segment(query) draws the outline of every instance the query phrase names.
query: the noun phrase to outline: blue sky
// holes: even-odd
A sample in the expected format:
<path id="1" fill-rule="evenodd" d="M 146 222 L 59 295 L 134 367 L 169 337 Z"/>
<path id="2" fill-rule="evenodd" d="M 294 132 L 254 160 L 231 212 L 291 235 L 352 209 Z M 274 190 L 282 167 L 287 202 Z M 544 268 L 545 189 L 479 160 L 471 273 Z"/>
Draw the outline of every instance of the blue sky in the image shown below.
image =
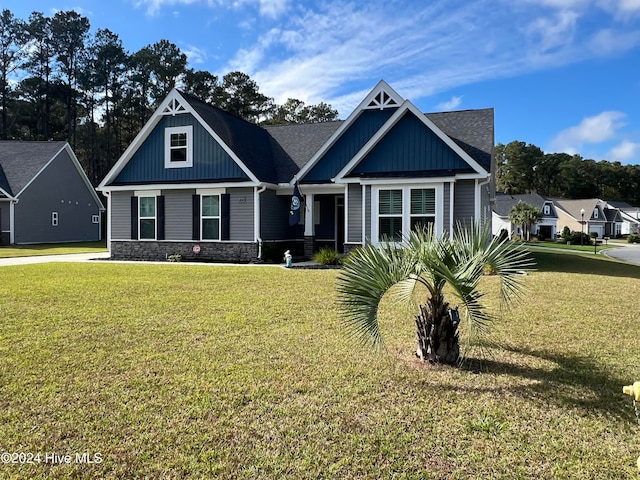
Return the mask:
<path id="1" fill-rule="evenodd" d="M 355 0 L 307 0 L 303 2 L 281 0 L 0 0 L 0 8 L 8 8 L 18 17 L 26 20 L 33 10 L 51 16 L 58 10 L 75 10 L 89 18 L 93 31 L 105 27 L 118 34 L 130 53 L 164 38 L 176 44 L 189 58 L 190 67 L 221 75 L 237 69 L 251 75 L 264 93 L 282 104 L 287 98 L 296 98 L 309 103 L 328 102 L 338 109 L 343 119 L 381 78 L 425 112 L 495 107 L 496 143 L 517 140 L 535 144 L 547 152 L 578 153 L 587 158 L 640 165 L 640 0 Z"/>

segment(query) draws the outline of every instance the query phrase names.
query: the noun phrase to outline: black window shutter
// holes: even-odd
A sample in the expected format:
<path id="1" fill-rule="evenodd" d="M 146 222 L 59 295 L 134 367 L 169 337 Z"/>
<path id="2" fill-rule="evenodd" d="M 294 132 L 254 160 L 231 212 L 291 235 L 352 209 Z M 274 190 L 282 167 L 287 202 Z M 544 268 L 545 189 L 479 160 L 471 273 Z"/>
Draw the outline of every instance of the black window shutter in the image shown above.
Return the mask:
<path id="1" fill-rule="evenodd" d="M 165 240 L 165 197 L 162 195 L 156 197 L 157 231 L 157 240 Z"/>
<path id="2" fill-rule="evenodd" d="M 200 195 L 194 194 L 192 197 L 192 239 L 197 241 L 200 240 Z"/>
<path id="3" fill-rule="evenodd" d="M 220 194 L 221 218 L 221 229 L 220 236 L 221 240 L 230 240 L 230 194 Z"/>
<path id="4" fill-rule="evenodd" d="M 138 197 L 132 195 L 131 199 L 131 240 L 138 240 Z"/>

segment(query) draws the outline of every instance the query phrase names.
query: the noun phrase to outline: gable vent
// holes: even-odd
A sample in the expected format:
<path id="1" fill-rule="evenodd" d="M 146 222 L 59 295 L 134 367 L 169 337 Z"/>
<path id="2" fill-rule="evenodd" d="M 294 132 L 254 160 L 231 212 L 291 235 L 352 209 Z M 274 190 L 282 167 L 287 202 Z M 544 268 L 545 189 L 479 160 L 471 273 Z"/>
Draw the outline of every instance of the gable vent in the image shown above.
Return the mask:
<path id="1" fill-rule="evenodd" d="M 396 99 L 383 90 L 379 91 L 373 99 L 367 106 L 367 108 L 372 108 L 381 109 L 394 107 L 398 107 L 399 103 Z"/>
<path id="2" fill-rule="evenodd" d="M 187 112 L 186 108 L 176 99 L 175 98 L 170 100 L 169 104 L 167 106 L 162 112 L 163 115 L 175 115 L 179 113 L 183 113 Z"/>

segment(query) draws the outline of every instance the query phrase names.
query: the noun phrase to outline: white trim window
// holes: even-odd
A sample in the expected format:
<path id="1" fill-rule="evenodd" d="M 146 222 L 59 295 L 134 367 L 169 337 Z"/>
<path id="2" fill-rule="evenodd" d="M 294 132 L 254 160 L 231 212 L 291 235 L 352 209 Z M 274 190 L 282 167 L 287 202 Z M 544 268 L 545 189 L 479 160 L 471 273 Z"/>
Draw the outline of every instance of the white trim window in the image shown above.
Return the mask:
<path id="1" fill-rule="evenodd" d="M 201 240 L 220 240 L 221 230 L 221 202 L 220 195 L 216 194 L 212 195 L 202 195 L 201 196 Z"/>
<path id="2" fill-rule="evenodd" d="M 190 124 L 186 126 L 170 127 L 165 128 L 165 168 L 184 168 L 193 166 L 193 128 Z"/>
<path id="3" fill-rule="evenodd" d="M 545 204 L 543 208 L 543 214 L 546 215 L 550 215 L 551 213 L 551 209 L 550 205 L 546 204 Z"/>
<path id="4" fill-rule="evenodd" d="M 55 227 L 59 225 L 59 216 L 58 212 L 53 211 L 51 215 L 51 225 Z"/>
<path id="5" fill-rule="evenodd" d="M 437 205 L 443 205 L 443 188 L 441 184 L 430 186 L 384 186 L 374 187 L 372 198 L 375 204 L 372 210 L 372 237 L 377 244 L 384 241 L 401 242 L 410 231 L 432 225 L 436 234 L 441 234 L 443 222 L 443 212 L 438 210 Z"/>
<path id="6" fill-rule="evenodd" d="M 595 208 L 593 212 L 593 218 L 598 220 L 599 216 L 598 208 Z"/>
<path id="7" fill-rule="evenodd" d="M 100 222 L 100 216 L 98 215 L 92 215 L 92 223 L 95 224 L 99 224 Z"/>
<path id="8" fill-rule="evenodd" d="M 156 196 L 140 196 L 139 199 L 139 220 L 138 218 L 139 226 L 138 231 L 140 240 L 156 240 L 157 211 L 156 200 Z"/>

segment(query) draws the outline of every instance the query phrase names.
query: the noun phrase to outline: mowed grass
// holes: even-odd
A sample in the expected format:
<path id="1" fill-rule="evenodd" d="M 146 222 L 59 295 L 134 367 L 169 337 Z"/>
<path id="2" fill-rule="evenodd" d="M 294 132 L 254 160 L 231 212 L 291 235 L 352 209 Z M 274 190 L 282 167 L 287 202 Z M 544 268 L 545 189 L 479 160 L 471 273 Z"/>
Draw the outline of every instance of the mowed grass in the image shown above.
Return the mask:
<path id="1" fill-rule="evenodd" d="M 0 247 L 0 258 L 22 257 L 27 256 L 53 255 L 66 254 L 107 252 L 106 241 L 97 241 L 95 242 L 78 242 L 70 243 L 48 244 L 18 245 Z"/>
<path id="2" fill-rule="evenodd" d="M 0 452 L 40 453 L 42 464 L 0 464 L 0 478 L 202 478 L 257 479 L 355 478 L 476 479 L 499 478 L 588 479 L 637 478 L 635 461 L 640 452 L 640 439 L 630 397 L 622 396 L 622 386 L 640 380 L 638 302 L 640 294 L 640 268 L 577 254 L 535 253 L 541 269 L 527 277 L 528 294 L 520 307 L 500 315 L 491 338 L 471 350 L 466 368 L 425 366 L 414 359 L 413 318 L 386 298 L 380 315 L 387 344 L 381 352 L 368 352 L 345 338 L 335 301 L 336 270 L 287 270 L 275 267 L 228 267 L 179 264 L 139 265 L 110 263 L 33 265 L 0 268 Z M 46 454 L 71 455 L 71 464 L 44 462 Z M 497 290 L 496 278 L 486 277 L 482 284 L 491 295 Z M 76 452 L 102 461 L 94 464 L 76 463 Z"/>

